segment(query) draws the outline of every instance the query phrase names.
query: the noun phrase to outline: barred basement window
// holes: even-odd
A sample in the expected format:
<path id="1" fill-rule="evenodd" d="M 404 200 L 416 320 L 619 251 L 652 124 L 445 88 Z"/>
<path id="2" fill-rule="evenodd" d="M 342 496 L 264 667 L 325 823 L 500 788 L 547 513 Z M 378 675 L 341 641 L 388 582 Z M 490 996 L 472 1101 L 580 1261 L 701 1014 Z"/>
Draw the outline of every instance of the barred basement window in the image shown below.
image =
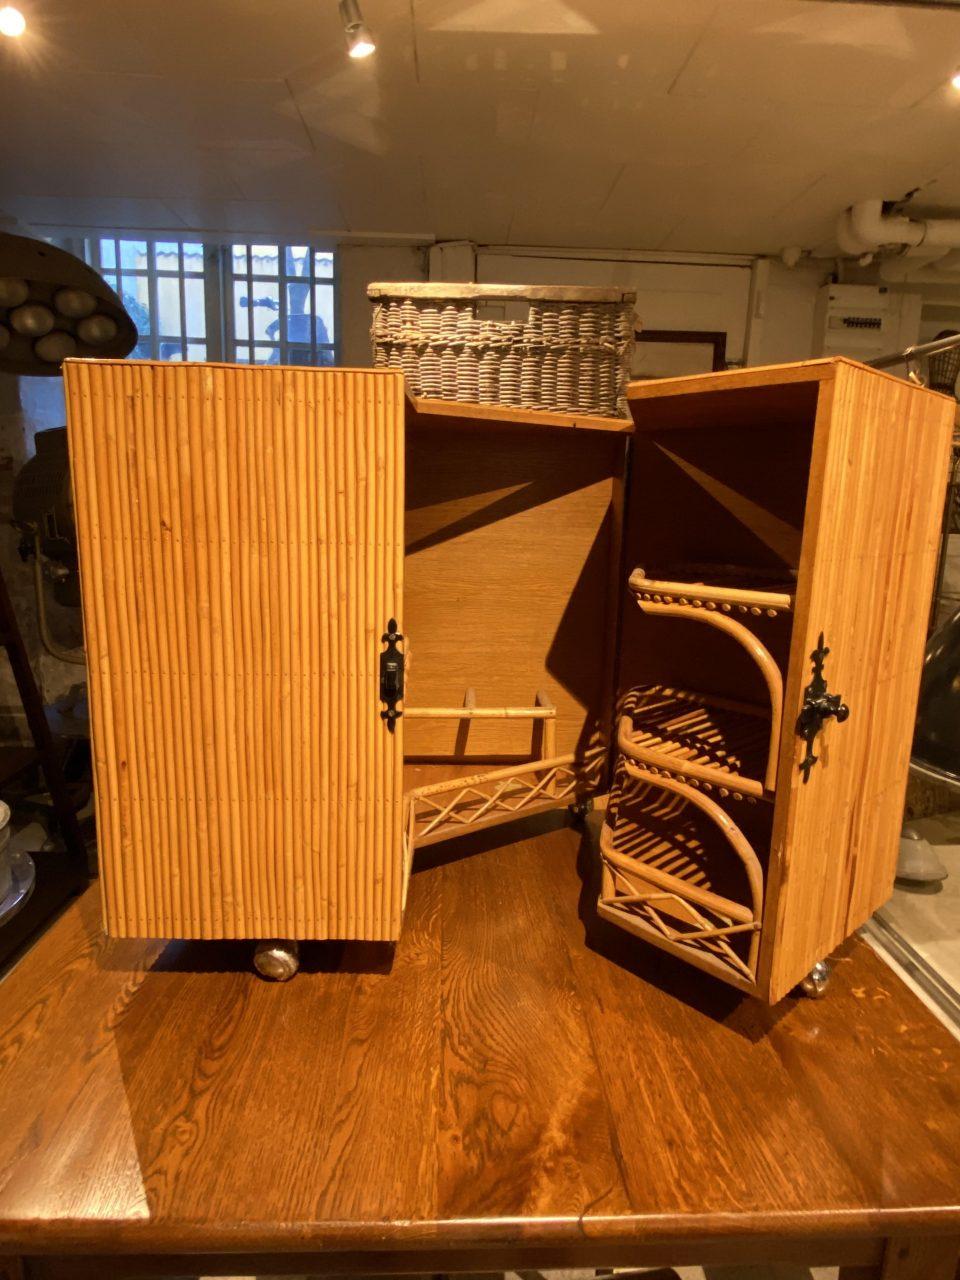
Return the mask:
<path id="1" fill-rule="evenodd" d="M 220 360 L 258 363 L 328 365 L 336 362 L 334 252 L 305 245 L 267 244 L 207 244 L 194 240 L 142 237 L 119 234 L 85 240 L 85 256 L 120 296 L 137 326 L 139 340 L 130 358 L 170 360 Z"/>
<path id="2" fill-rule="evenodd" d="M 335 360 L 333 254 L 302 246 L 251 244 L 233 244 L 230 260 L 232 305 L 229 315 L 233 328 L 233 359 L 239 362 L 279 364 L 333 364 Z"/>
<path id="3" fill-rule="evenodd" d="M 107 282 L 119 295 L 137 327 L 139 341 L 130 356 L 135 359 L 202 360 L 207 359 L 206 299 L 204 245 L 193 241 L 138 239 L 115 237 L 103 237 L 88 243 L 88 261 L 99 270 Z"/>

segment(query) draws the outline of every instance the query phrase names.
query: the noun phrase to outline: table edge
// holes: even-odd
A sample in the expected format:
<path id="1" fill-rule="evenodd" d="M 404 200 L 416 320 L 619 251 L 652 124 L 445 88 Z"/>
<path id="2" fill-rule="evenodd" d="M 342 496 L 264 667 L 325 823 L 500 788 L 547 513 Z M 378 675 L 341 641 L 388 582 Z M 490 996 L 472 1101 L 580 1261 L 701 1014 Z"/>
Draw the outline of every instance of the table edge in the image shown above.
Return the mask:
<path id="1" fill-rule="evenodd" d="M 782 1239 L 948 1235 L 960 1232 L 960 1204 L 876 1210 L 817 1210 L 792 1212 L 657 1214 L 550 1218 L 521 1217 L 383 1222 L 361 1221 L 308 1223 L 249 1222 L 212 1224 L 188 1221 L 58 1219 L 54 1221 L 10 1220 L 0 1222 L 0 1254 L 50 1254 L 72 1252 L 142 1253 L 223 1252 L 229 1253 L 351 1251 L 485 1248 L 529 1248 L 595 1244 L 609 1247 L 649 1242 L 728 1240 L 761 1236 Z"/>

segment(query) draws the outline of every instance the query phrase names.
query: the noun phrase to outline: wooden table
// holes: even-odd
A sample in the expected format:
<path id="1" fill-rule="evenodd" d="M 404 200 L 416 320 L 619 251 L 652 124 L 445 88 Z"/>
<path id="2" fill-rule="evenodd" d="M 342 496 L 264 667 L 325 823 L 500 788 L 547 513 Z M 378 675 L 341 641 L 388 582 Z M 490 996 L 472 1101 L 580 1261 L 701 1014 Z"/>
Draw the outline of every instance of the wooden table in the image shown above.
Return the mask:
<path id="1" fill-rule="evenodd" d="M 541 817 L 512 845 L 496 848 L 500 832 L 437 848 L 412 878 L 404 934 L 396 953 L 357 945 L 317 947 L 289 986 L 268 985 L 250 973 L 245 945 L 106 942 L 100 934 L 95 890 L 70 908 L 0 986 L 0 1251 L 23 1257 L 30 1276 L 90 1277 L 189 1273 L 483 1271 L 525 1267 L 784 1261 L 845 1265 L 844 1277 L 952 1280 L 960 1246 L 960 1047 L 863 942 L 842 951 L 830 994 L 821 1002 L 787 999 L 771 1011 L 595 920 L 589 838 Z"/>

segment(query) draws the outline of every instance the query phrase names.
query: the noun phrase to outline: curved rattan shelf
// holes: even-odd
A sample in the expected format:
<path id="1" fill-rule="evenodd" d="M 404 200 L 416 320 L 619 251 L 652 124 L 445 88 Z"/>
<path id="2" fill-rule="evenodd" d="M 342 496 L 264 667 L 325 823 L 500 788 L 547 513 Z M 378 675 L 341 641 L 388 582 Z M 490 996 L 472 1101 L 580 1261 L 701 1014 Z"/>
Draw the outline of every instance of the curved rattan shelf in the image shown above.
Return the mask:
<path id="1" fill-rule="evenodd" d="M 649 584 L 654 581 L 643 576 L 643 570 L 636 570 L 629 580 L 641 610 L 648 615 L 673 617 L 698 622 L 722 631 L 738 643 L 760 670 L 767 687 L 770 703 L 770 715 L 767 757 L 762 773 L 762 788 L 771 792 L 775 786 L 783 707 L 783 677 L 778 665 L 765 645 L 745 623 L 732 615 L 734 608 L 752 617 L 765 613 L 775 616 L 780 609 L 792 607 L 792 597 L 785 594 L 734 588 L 704 588 L 702 584 L 685 584 L 701 591 L 699 596 L 676 595 L 639 588 L 637 584 Z M 706 591 L 727 593 L 731 598 L 720 602 L 707 599 Z M 681 587 L 682 583 L 658 583 L 662 586 Z M 764 599 L 770 602 L 765 609 L 757 602 Z"/>
<path id="2" fill-rule="evenodd" d="M 624 756 L 659 776 L 682 778 L 708 791 L 715 788 L 721 797 L 760 799 L 764 797 L 770 750 L 770 715 L 764 708 L 653 684 L 635 687 L 625 699 L 618 729 L 618 748 Z"/>
<path id="3" fill-rule="evenodd" d="M 664 948 L 749 990 L 755 982 L 764 892 L 763 870 L 754 848 L 735 821 L 716 802 L 683 780 L 655 774 L 621 757 L 617 785 L 600 838 L 600 849 L 606 875 L 599 905 L 600 914 L 638 935 L 649 937 Z M 743 902 L 713 888 L 706 869 L 717 856 L 699 848 L 697 840 L 682 829 L 683 809 L 688 804 L 719 830 L 734 859 L 741 865 L 747 889 Z M 660 798 L 654 801 L 653 820 L 648 806 L 642 822 L 630 817 L 630 802 L 623 793 L 632 786 Z M 737 951 L 732 942 L 741 934 L 748 938 L 744 955 Z"/>

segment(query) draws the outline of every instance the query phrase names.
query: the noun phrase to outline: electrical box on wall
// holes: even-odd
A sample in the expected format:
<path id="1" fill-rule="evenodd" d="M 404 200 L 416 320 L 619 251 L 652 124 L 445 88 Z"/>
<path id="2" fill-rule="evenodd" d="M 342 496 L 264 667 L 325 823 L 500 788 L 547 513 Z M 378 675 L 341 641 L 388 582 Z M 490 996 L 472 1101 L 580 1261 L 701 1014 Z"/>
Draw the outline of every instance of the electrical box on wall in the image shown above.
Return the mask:
<path id="1" fill-rule="evenodd" d="M 836 284 L 828 284 L 819 289 L 814 324 L 814 354 L 818 356 L 846 355 L 864 361 L 903 349 L 918 342 L 922 299 L 919 293 L 894 292 L 884 286 Z"/>

